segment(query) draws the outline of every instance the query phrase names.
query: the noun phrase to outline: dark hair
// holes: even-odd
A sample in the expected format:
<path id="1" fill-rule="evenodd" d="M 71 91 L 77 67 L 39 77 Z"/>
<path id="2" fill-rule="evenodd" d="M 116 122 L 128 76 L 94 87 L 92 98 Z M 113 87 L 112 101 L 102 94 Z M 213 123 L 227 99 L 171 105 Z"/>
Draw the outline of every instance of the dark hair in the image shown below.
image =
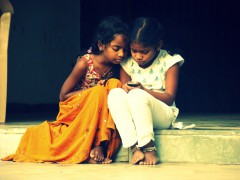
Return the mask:
<path id="1" fill-rule="evenodd" d="M 98 47 L 98 43 L 99 41 L 103 44 L 105 45 L 110 43 L 115 37 L 115 35 L 119 35 L 122 34 L 126 36 L 127 38 L 129 35 L 129 30 L 127 24 L 122 21 L 119 17 L 115 16 L 110 16 L 102 20 L 97 29 L 96 33 L 94 37 L 93 42 L 90 48 L 91 48 L 91 52 L 94 54 L 99 54 L 100 52 Z"/>
<path id="2" fill-rule="evenodd" d="M 143 44 L 145 46 L 154 47 L 158 46 L 160 42 L 163 38 L 163 31 L 162 27 L 159 22 L 155 19 L 150 17 L 140 17 L 135 19 L 131 28 L 130 41 L 132 42 L 130 43 L 135 42 Z"/>
<path id="3" fill-rule="evenodd" d="M 129 39 L 129 30 L 128 25 L 124 22 L 123 22 L 121 18 L 117 16 L 110 16 L 103 19 L 98 26 L 97 30 L 94 36 L 93 41 L 91 45 L 88 50 L 85 49 L 81 50 L 79 54 L 77 54 L 76 58 L 80 57 L 86 54 L 86 53 L 99 54 L 101 53 L 98 47 L 98 41 L 105 45 L 110 43 L 115 37 L 115 35 L 120 34 L 118 35 L 122 34 L 126 36 L 128 41 Z M 76 59 L 73 59 L 75 60 L 71 63 L 73 67 L 74 66 L 76 62 Z"/>

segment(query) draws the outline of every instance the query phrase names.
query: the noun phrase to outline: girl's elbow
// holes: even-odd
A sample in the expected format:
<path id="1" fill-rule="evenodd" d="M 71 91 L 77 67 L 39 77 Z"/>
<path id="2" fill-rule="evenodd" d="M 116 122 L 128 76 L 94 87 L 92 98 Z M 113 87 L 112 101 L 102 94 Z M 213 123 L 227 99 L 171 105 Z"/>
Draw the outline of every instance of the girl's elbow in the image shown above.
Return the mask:
<path id="1" fill-rule="evenodd" d="M 59 101 L 63 101 L 63 99 L 60 95 L 59 97 Z"/>
<path id="2" fill-rule="evenodd" d="M 66 99 L 66 97 L 65 96 L 60 94 L 59 97 L 60 102 L 61 101 L 65 101 Z"/>
<path id="3" fill-rule="evenodd" d="M 174 101 L 175 100 L 169 100 L 167 103 L 168 107 L 169 106 L 173 105 Z"/>
<path id="4" fill-rule="evenodd" d="M 167 100 L 166 104 L 170 106 L 173 105 L 174 101 L 175 101 L 175 97 L 171 95 L 169 95 L 167 99 Z"/>

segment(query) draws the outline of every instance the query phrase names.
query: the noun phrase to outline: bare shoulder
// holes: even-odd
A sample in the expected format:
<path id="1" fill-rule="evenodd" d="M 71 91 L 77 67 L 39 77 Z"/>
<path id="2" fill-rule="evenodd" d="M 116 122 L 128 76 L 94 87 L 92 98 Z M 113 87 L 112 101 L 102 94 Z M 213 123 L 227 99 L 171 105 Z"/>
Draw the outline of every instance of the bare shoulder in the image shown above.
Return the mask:
<path id="1" fill-rule="evenodd" d="M 86 56 L 81 56 L 80 58 L 80 55 L 77 59 L 77 64 L 76 62 L 75 68 L 80 69 L 86 69 L 88 66 L 88 60 Z"/>
<path id="2" fill-rule="evenodd" d="M 177 75 L 178 77 L 179 71 L 179 63 L 177 63 L 175 64 L 168 69 L 166 73 L 167 78 L 168 77 L 172 76 L 172 77 L 176 78 Z"/>

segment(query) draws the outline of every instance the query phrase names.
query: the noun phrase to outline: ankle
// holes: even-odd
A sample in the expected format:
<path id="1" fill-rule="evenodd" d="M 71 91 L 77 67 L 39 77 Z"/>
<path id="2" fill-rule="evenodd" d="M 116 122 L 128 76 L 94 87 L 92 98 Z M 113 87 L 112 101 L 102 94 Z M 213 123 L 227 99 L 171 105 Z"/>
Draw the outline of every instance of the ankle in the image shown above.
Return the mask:
<path id="1" fill-rule="evenodd" d="M 143 153 L 150 152 L 156 152 L 157 150 L 156 146 L 151 146 L 153 147 L 147 147 L 143 148 L 142 152 L 143 150 Z"/>
<path id="2" fill-rule="evenodd" d="M 131 152 L 133 155 L 136 151 L 140 150 L 141 152 L 141 148 L 140 148 L 136 145 L 135 145 L 131 147 Z"/>
<path id="3" fill-rule="evenodd" d="M 154 142 L 151 140 L 150 142 L 143 146 L 143 148 L 146 148 L 155 146 Z"/>
<path id="4" fill-rule="evenodd" d="M 152 140 L 144 146 L 143 145 L 142 150 L 144 153 L 148 152 L 152 152 L 157 151 L 157 149 L 153 141 Z"/>

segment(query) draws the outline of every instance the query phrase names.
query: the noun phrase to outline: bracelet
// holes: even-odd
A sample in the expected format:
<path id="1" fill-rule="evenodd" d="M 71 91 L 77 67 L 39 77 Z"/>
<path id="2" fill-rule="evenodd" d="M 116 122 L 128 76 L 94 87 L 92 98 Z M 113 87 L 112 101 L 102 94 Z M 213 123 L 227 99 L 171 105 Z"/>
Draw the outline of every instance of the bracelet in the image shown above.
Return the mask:
<path id="1" fill-rule="evenodd" d="M 154 147 L 143 148 L 143 152 L 145 153 L 146 152 L 158 151 L 157 150 L 156 146 L 152 146 Z"/>

